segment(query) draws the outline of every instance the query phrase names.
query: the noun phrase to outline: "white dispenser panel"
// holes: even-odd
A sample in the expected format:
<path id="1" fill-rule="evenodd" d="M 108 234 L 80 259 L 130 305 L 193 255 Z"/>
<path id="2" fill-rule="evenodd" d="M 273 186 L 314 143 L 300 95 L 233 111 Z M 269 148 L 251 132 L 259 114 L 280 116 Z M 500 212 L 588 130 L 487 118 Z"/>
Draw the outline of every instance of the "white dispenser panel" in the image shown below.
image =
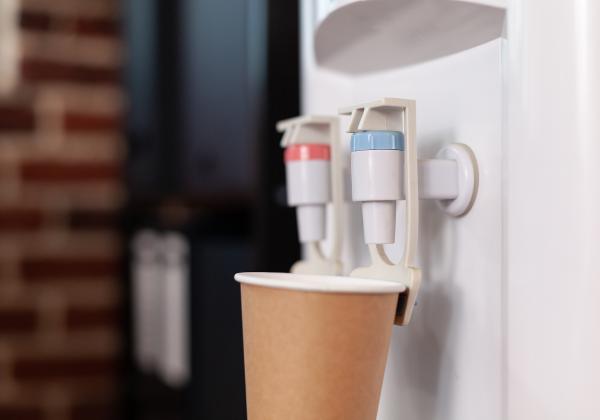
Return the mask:
<path id="1" fill-rule="evenodd" d="M 313 1 L 302 1 L 302 112 L 308 114 L 334 114 L 340 106 L 370 101 L 382 97 L 405 97 L 415 99 L 417 104 L 417 134 L 419 158 L 433 158 L 440 148 L 452 143 L 467 143 L 476 155 L 480 173 L 477 201 L 468 214 L 459 218 L 449 217 L 433 200 L 421 200 L 419 262 L 424 274 L 418 303 L 409 326 L 394 328 L 380 406 L 378 420 L 500 420 L 503 412 L 502 327 L 502 214 L 501 193 L 502 107 L 501 40 L 495 40 L 463 52 L 405 68 L 361 75 L 339 73 L 316 66 L 314 47 L 314 32 L 319 16 Z M 343 260 L 345 271 L 369 263 L 369 254 L 363 238 L 360 204 L 352 202 L 346 185 Z M 402 254 L 403 223 L 397 223 L 396 244 L 386 246 L 389 255 L 398 261 Z M 349 180 L 349 135 L 343 133 L 345 179 Z M 397 220 L 404 221 L 404 204 L 399 202 Z"/>

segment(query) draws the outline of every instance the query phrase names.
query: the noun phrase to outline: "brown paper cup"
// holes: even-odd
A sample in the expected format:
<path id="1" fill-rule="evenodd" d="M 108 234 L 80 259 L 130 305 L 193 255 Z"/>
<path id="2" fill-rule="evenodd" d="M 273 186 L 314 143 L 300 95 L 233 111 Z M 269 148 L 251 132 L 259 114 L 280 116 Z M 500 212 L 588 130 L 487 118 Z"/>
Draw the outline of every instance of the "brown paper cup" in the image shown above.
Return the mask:
<path id="1" fill-rule="evenodd" d="M 392 282 L 344 277 L 302 275 L 283 273 L 238 273 L 236 278 L 241 284 L 247 405 L 248 420 L 375 420 L 399 291 L 403 289 L 402 285 Z"/>

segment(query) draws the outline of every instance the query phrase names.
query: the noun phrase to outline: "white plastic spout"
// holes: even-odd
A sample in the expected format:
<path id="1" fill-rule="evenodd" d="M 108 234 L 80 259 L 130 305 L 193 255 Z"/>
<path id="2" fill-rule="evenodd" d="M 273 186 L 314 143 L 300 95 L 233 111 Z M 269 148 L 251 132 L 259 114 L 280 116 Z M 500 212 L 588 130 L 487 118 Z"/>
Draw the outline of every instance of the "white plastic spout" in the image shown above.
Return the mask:
<path id="1" fill-rule="evenodd" d="M 280 146 L 285 147 L 284 158 L 286 169 L 287 205 L 296 207 L 298 234 L 300 242 L 304 245 L 304 258 L 293 265 L 291 269 L 292 273 L 315 274 L 341 274 L 341 220 L 343 197 L 343 188 L 342 169 L 340 157 L 338 119 L 331 116 L 303 116 L 280 121 L 277 125 L 277 130 L 284 133 Z M 321 251 L 321 242 L 326 239 L 327 230 L 331 232 L 329 256 Z M 327 207 L 332 204 L 332 216 L 327 224 Z M 331 229 L 327 229 L 328 223 Z"/>
<path id="2" fill-rule="evenodd" d="M 299 239 L 301 243 L 316 242 L 325 239 L 326 233 L 326 205 L 300 205 L 296 207 Z"/>
<path id="3" fill-rule="evenodd" d="M 378 201 L 376 202 L 363 202 L 362 207 L 364 234 L 365 243 L 370 244 L 389 244 L 395 242 L 395 231 L 396 205 L 396 201 Z"/>
<path id="4" fill-rule="evenodd" d="M 309 160 L 307 161 L 294 161 L 286 163 L 286 181 L 288 205 L 293 206 L 298 206 L 310 204 L 326 204 L 331 201 L 330 166 L 330 162 L 325 160 Z"/>

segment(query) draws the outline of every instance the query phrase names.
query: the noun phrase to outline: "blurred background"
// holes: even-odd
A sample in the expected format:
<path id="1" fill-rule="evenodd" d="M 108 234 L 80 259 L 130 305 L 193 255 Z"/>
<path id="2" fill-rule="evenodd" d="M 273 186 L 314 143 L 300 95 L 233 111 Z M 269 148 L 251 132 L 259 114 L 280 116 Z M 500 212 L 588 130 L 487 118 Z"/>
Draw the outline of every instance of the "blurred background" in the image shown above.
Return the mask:
<path id="1" fill-rule="evenodd" d="M 299 255 L 293 210 L 285 207 L 284 172 L 275 121 L 299 114 L 298 33 L 298 6 L 297 1 L 257 0 L 0 0 L 0 420 L 190 419 L 245 419 L 239 289 L 232 276 L 237 271 L 287 271 Z"/>

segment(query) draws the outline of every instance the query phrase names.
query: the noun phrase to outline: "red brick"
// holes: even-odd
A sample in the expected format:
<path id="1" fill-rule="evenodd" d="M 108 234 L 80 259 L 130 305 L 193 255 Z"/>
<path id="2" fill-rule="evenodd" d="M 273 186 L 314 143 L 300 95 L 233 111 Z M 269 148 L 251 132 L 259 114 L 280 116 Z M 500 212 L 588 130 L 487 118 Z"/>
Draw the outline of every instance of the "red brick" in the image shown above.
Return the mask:
<path id="1" fill-rule="evenodd" d="M 122 129 L 120 117 L 113 115 L 91 114 L 68 112 L 64 116 L 64 128 L 68 131 L 121 131 Z"/>
<path id="2" fill-rule="evenodd" d="M 68 329 L 73 330 L 91 329 L 101 327 L 111 327 L 115 329 L 119 328 L 120 314 L 116 307 L 94 308 L 84 308 L 80 307 L 74 308 L 72 307 L 67 310 L 66 317 L 66 322 Z"/>
<path id="3" fill-rule="evenodd" d="M 97 338 L 97 342 L 89 341 L 87 337 L 117 337 L 121 321 L 119 303 L 113 295 L 94 297 L 94 306 L 85 306 L 81 287 L 96 286 L 115 288 L 121 268 L 119 258 L 110 256 L 92 257 L 76 250 L 71 254 L 66 248 L 58 257 L 30 253 L 31 249 L 24 247 L 22 260 L 10 262 L 4 272 L 14 276 L 18 267 L 26 288 L 52 287 L 67 305 L 64 317 L 66 332 L 74 337 L 61 353 L 52 352 L 49 356 L 45 350 L 28 344 L 36 342 L 38 325 L 42 321 L 35 307 L 21 306 L 11 301 L 11 307 L 0 308 L 0 337 L 9 337 L 6 344 L 16 359 L 10 366 L 12 376 L 17 382 L 18 400 L 11 400 L 11 395 L 3 395 L 0 411 L 0 420 L 45 420 L 50 413 L 41 410 L 44 400 L 42 391 L 51 386 L 68 388 L 68 419 L 105 420 L 118 417 L 113 403 L 118 367 L 111 342 L 106 338 Z M 73 3 L 74 10 L 56 11 L 56 7 L 22 7 L 20 13 L 21 32 L 28 31 L 26 41 L 31 55 L 25 54 L 21 61 L 21 88 L 16 98 L 0 103 L 0 132 L 18 132 L 21 137 L 30 138 L 29 133 L 38 129 L 34 94 L 45 84 L 59 84 L 66 88 L 120 89 L 122 68 L 113 55 L 119 51 L 120 19 L 117 12 L 118 3 L 113 0 L 115 11 L 89 14 L 87 5 L 83 14 L 77 4 Z M 116 162 L 105 162 L 114 155 L 105 153 L 105 144 L 90 146 L 91 162 L 74 161 L 75 156 L 85 155 L 87 145 L 76 144 L 79 148 L 71 150 L 67 141 L 68 159 L 44 160 L 41 154 L 24 155 L 18 169 L 25 191 L 51 185 L 56 187 L 87 191 L 94 195 L 98 188 L 116 188 L 121 182 L 121 166 Z M 69 108 L 67 104 L 66 115 L 61 116 L 64 131 L 70 134 L 69 140 L 78 141 L 83 137 L 102 141 L 123 131 L 121 117 L 110 109 L 100 113 L 89 112 L 87 108 Z M 48 218 L 43 208 L 38 208 L 28 202 L 0 207 L 0 235 L 8 231 L 12 237 L 26 231 L 26 238 L 37 235 L 36 230 L 45 228 Z M 97 64 L 45 54 L 37 55 L 39 46 L 65 43 L 71 36 L 82 37 L 111 37 L 104 40 L 82 40 L 106 49 L 110 59 Z M 57 214 L 56 221 L 69 223 L 64 229 L 74 230 L 89 229 L 115 230 L 118 224 L 118 212 L 99 209 L 86 209 Z M 91 351 L 100 345 L 109 349 L 111 353 Z M 97 157 L 92 150 L 98 150 L 104 154 Z M 105 384 L 101 390 L 96 389 L 98 383 Z M 94 1 L 102 6 L 107 0 Z M 103 240 L 98 246 L 107 247 Z M 105 290 L 97 287 L 92 290 Z"/>
<path id="4" fill-rule="evenodd" d="M 117 364 L 116 360 L 104 357 L 68 358 L 63 357 L 33 358 L 17 358 L 13 365 L 13 374 L 16 380 L 33 382 L 38 381 L 68 379 L 79 379 L 108 377 L 116 375 L 117 371 Z"/>
<path id="5" fill-rule="evenodd" d="M 41 420 L 43 417 L 43 412 L 39 407 L 18 405 L 0 405 L 0 419 L 5 420 Z"/>
<path id="6" fill-rule="evenodd" d="M 69 224 L 70 228 L 79 230 L 90 229 L 116 229 L 118 226 L 119 216 L 117 212 L 108 210 L 81 209 L 71 210 L 68 216 Z"/>
<path id="7" fill-rule="evenodd" d="M 0 105 L 0 130 L 9 131 L 29 131 L 33 129 L 35 125 L 34 113 L 32 108 L 23 106 Z"/>
<path id="8" fill-rule="evenodd" d="M 80 35 L 83 36 L 101 36 L 114 37 L 119 35 L 120 31 L 120 23 L 118 19 L 107 17 L 87 17 L 51 16 L 48 12 L 29 10 L 23 10 L 20 15 L 20 27 L 25 30 L 46 31 L 53 31 Z"/>
<path id="9" fill-rule="evenodd" d="M 75 64 L 71 64 L 44 59 L 26 58 L 21 63 L 21 73 L 24 80 L 32 82 L 68 82 L 86 84 L 96 84 L 100 83 L 117 84 L 120 80 L 120 72 L 118 68 Z"/>
<path id="10" fill-rule="evenodd" d="M 33 332 L 37 325 L 37 318 L 35 313 L 31 309 L 7 308 L 2 308 L 0 311 L 0 334 L 19 333 L 29 333 Z"/>
<path id="11" fill-rule="evenodd" d="M 120 24 L 118 20 L 109 18 L 90 18 L 82 17 L 75 20 L 74 25 L 76 33 L 81 35 L 100 36 L 115 36 L 119 35 L 120 29 Z"/>
<path id="12" fill-rule="evenodd" d="M 43 214 L 39 209 L 12 207 L 8 208 L 0 208 L 0 231 L 29 231 L 39 229 L 43 223 Z"/>
<path id="13" fill-rule="evenodd" d="M 24 29 L 33 30 L 49 30 L 52 26 L 53 22 L 51 16 L 47 13 L 27 10 L 23 10 L 20 15 L 19 19 L 20 27 Z"/>
<path id="14" fill-rule="evenodd" d="M 82 279 L 98 277 L 113 277 L 119 275 L 119 262 L 113 259 L 107 259 L 87 257 L 37 257 L 39 258 L 26 257 L 21 264 L 21 271 L 26 281 L 44 281 L 50 279 L 60 280 L 75 279 Z"/>
<path id="15" fill-rule="evenodd" d="M 87 181 L 101 181 L 105 180 L 120 181 L 120 165 L 108 163 L 60 162 L 36 161 L 27 161 L 22 163 L 21 168 L 21 177 L 26 181 L 42 182 L 77 183 Z"/>
<path id="16" fill-rule="evenodd" d="M 115 419 L 119 417 L 117 411 L 117 403 L 102 401 L 103 402 L 87 401 L 77 402 L 71 407 L 70 420 L 104 420 Z"/>

